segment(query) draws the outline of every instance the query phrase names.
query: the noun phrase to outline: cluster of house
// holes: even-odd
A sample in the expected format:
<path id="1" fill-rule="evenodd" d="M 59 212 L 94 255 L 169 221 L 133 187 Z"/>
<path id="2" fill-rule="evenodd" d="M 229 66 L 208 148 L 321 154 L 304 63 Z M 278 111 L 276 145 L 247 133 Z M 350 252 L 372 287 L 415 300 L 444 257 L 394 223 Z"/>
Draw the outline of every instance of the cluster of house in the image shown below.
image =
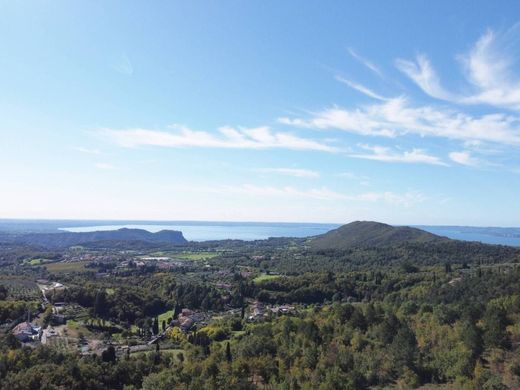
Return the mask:
<path id="1" fill-rule="evenodd" d="M 71 251 L 64 254 L 63 258 L 64 262 L 90 261 L 107 262 L 118 260 L 118 256 L 107 254 L 92 253 L 86 252 Z"/>
<path id="2" fill-rule="evenodd" d="M 249 321 L 260 321 L 268 318 L 272 314 L 289 314 L 295 311 L 295 307 L 291 305 L 272 305 L 265 306 L 262 302 L 256 301 L 250 305 L 249 312 L 249 316 L 247 317 Z"/>
<path id="3" fill-rule="evenodd" d="M 56 282 L 51 282 L 46 279 L 39 279 L 38 278 L 37 283 L 41 290 L 45 303 L 48 303 L 48 297 L 55 293 L 59 291 L 62 291 L 67 288 L 62 283 Z"/>
<path id="4" fill-rule="evenodd" d="M 171 261 L 171 259 L 167 257 L 140 257 L 142 258 L 131 260 L 126 260 L 121 262 L 115 269 L 140 268 L 152 264 L 156 266 L 159 270 L 170 270 L 176 267 L 182 266 L 182 263 L 179 261 Z"/>
<path id="5" fill-rule="evenodd" d="M 17 325 L 13 328 L 12 333 L 19 341 L 24 342 L 39 340 L 42 334 L 42 328 L 33 324 L 28 320 Z"/>
<path id="6" fill-rule="evenodd" d="M 124 260 L 126 261 L 122 261 L 116 268 L 130 268 L 137 267 L 135 268 L 143 267 L 146 265 L 145 261 L 137 260 Z"/>
<path id="7" fill-rule="evenodd" d="M 66 304 L 63 302 L 55 302 L 53 306 L 53 310 L 51 318 L 51 323 L 55 325 L 60 325 L 65 324 L 67 319 L 63 312 Z"/>
<path id="8" fill-rule="evenodd" d="M 179 314 L 177 319 L 173 319 L 171 323 L 172 326 L 177 326 L 184 332 L 186 332 L 192 328 L 194 324 L 198 323 L 202 325 L 206 325 L 207 317 L 204 313 L 200 312 L 195 312 L 189 309 L 185 308 Z"/>
<path id="9" fill-rule="evenodd" d="M 53 339 L 59 337 L 59 335 L 57 331 L 52 327 L 48 327 L 42 331 L 40 340 L 43 345 L 48 344 L 52 338 Z"/>
<path id="10" fill-rule="evenodd" d="M 42 344 L 46 344 L 47 340 L 57 336 L 52 326 L 47 327 L 47 329 L 42 329 L 42 327 L 32 323 L 30 319 L 30 314 L 28 311 L 26 321 L 20 323 L 13 328 L 11 332 L 20 342 L 28 342 L 40 340 Z M 50 320 L 51 325 L 62 325 L 66 323 L 66 317 L 62 312 L 65 305 L 64 303 L 54 303 Z"/>

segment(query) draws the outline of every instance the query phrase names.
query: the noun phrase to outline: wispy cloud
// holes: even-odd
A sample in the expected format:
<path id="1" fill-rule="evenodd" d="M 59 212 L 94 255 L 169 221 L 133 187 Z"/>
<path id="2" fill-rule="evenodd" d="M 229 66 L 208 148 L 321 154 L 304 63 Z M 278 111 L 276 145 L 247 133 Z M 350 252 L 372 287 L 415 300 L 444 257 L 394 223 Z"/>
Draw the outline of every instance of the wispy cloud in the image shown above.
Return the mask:
<path id="1" fill-rule="evenodd" d="M 340 82 L 347 85 L 348 86 L 353 89 L 357 90 L 357 91 L 370 97 L 375 99 L 385 101 L 389 100 L 389 99 L 380 95 L 368 88 L 358 83 L 353 82 L 340 76 L 336 76 L 336 79 Z"/>
<path id="2" fill-rule="evenodd" d="M 337 148 L 324 142 L 308 138 L 303 138 L 290 133 L 272 131 L 269 127 L 243 128 L 222 127 L 215 133 L 192 130 L 186 127 L 174 125 L 171 131 L 166 131 L 143 129 L 102 129 L 102 134 L 109 138 L 113 143 L 123 147 L 156 146 L 176 148 L 181 147 L 218 148 L 239 149 L 285 149 L 330 152 L 337 152 Z"/>
<path id="3" fill-rule="evenodd" d="M 208 188 L 204 188 L 203 191 L 213 193 L 242 195 L 264 197 L 276 197 L 292 199 L 296 199 L 300 198 L 324 201 L 347 201 L 367 203 L 384 203 L 408 207 L 423 202 L 428 199 L 425 195 L 420 192 L 414 191 L 408 191 L 404 193 L 397 193 L 389 191 L 379 192 L 369 192 L 357 194 L 345 194 L 334 191 L 324 187 L 320 188 L 302 189 L 287 186 L 285 187 L 259 186 L 248 184 L 234 186 L 219 186 Z"/>
<path id="4" fill-rule="evenodd" d="M 117 168 L 117 167 L 111 164 L 107 163 L 97 163 L 96 162 L 95 167 L 101 170 L 116 170 Z"/>
<path id="5" fill-rule="evenodd" d="M 100 155 L 101 153 L 102 152 L 98 149 L 93 149 L 82 147 L 74 147 L 74 150 L 78 151 L 82 153 L 96 155 Z"/>
<path id="6" fill-rule="evenodd" d="M 429 198 L 422 193 L 413 191 L 410 191 L 403 194 L 396 193 L 392 192 L 370 192 L 361 194 L 354 197 L 353 196 L 353 200 L 363 201 L 368 202 L 382 202 L 395 205 L 401 205 L 407 207 L 426 201 Z"/>
<path id="7" fill-rule="evenodd" d="M 347 49 L 351 56 L 362 64 L 376 74 L 381 77 L 383 76 L 381 71 L 378 66 L 377 66 L 372 62 L 358 54 L 354 49 L 350 48 Z"/>
<path id="8" fill-rule="evenodd" d="M 363 175 L 358 175 L 348 171 L 346 172 L 341 172 L 334 175 L 335 177 L 343 179 L 351 180 L 355 180 L 359 181 L 359 185 L 366 186 L 370 186 L 371 184 L 371 178 L 367 176 Z"/>
<path id="9" fill-rule="evenodd" d="M 520 81 L 513 71 L 513 66 L 517 60 L 514 56 L 518 54 L 520 39 L 520 25 L 518 24 L 501 35 L 489 30 L 480 38 L 469 53 L 461 58 L 465 67 L 469 81 L 478 89 L 477 94 L 465 97 L 462 102 L 469 103 L 483 103 L 495 106 L 520 110 Z"/>
<path id="10" fill-rule="evenodd" d="M 392 129 L 382 125 L 382 121 L 377 118 L 371 118 L 371 114 L 360 109 L 352 110 L 347 110 L 336 107 L 333 107 L 313 114 L 312 118 L 292 118 L 284 117 L 277 119 L 280 123 L 297 127 L 321 129 L 339 129 L 361 135 L 393 137 L 397 133 Z"/>
<path id="11" fill-rule="evenodd" d="M 116 71 L 124 75 L 130 76 L 133 74 L 134 70 L 133 66 L 128 56 L 124 53 L 121 53 L 117 58 L 112 64 L 111 67 Z"/>
<path id="12" fill-rule="evenodd" d="M 360 145 L 361 148 L 372 153 L 351 154 L 351 157 L 387 162 L 410 163 L 417 163 L 435 165 L 445 166 L 448 165 L 439 158 L 435 156 L 427 154 L 423 149 L 413 149 L 409 151 L 400 152 L 387 147 L 380 146 Z"/>
<path id="13" fill-rule="evenodd" d="M 424 55 L 418 55 L 415 62 L 401 59 L 396 60 L 396 67 L 405 74 L 417 84 L 424 92 L 433 97 L 445 100 L 455 100 L 455 97 L 441 86 L 439 78 L 430 63 L 429 59 Z"/>
<path id="14" fill-rule="evenodd" d="M 320 188 L 300 189 L 288 186 L 283 187 L 261 186 L 246 184 L 237 186 L 220 186 L 204 189 L 204 191 L 228 194 L 237 194 L 251 196 L 262 196 L 296 198 L 307 198 L 321 200 L 337 200 L 348 199 L 345 195 L 331 190 L 325 187 Z"/>
<path id="15" fill-rule="evenodd" d="M 482 141 L 513 145 L 520 145 L 520 117 L 501 113 L 474 116 L 457 111 L 428 105 L 424 106 L 412 106 L 406 97 L 393 98 L 386 102 L 370 105 L 355 109 L 345 109 L 334 107 L 315 113 L 309 118 L 279 118 L 280 123 L 308 128 L 327 129 L 338 129 L 361 135 L 394 137 L 415 134 L 422 136 L 438 137 L 466 141 Z"/>
<path id="16" fill-rule="evenodd" d="M 357 175 L 351 172 L 341 172 L 335 175 L 335 176 L 340 178 L 351 179 L 357 179 L 358 177 Z"/>
<path id="17" fill-rule="evenodd" d="M 256 170 L 259 172 L 266 173 L 270 173 L 291 176 L 301 178 L 317 178 L 320 176 L 319 172 L 311 170 L 294 168 L 261 168 Z"/>
<path id="18" fill-rule="evenodd" d="M 458 57 L 463 66 L 463 73 L 469 84 L 464 93 L 460 92 L 456 93 L 451 92 L 442 87 L 438 76 L 427 57 L 423 55 L 418 56 L 415 61 L 411 61 L 400 59 L 396 60 L 396 66 L 411 79 L 427 94 L 432 97 L 461 104 L 482 104 L 515 110 L 520 110 L 520 79 L 514 71 L 520 49 L 520 24 L 516 24 L 508 30 L 500 33 L 490 30 L 483 34 L 468 52 Z"/>
<path id="19" fill-rule="evenodd" d="M 455 162 L 459 164 L 472 167 L 476 167 L 482 165 L 482 162 L 478 159 L 472 156 L 471 152 L 467 151 L 454 151 L 449 154 L 450 159 Z"/>

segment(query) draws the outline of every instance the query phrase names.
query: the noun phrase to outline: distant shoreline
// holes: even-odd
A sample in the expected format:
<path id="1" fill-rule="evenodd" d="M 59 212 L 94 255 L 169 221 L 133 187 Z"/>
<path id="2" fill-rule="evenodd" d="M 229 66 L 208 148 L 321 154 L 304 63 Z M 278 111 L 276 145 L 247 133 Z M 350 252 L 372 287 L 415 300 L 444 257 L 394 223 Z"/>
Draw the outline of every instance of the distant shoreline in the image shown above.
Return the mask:
<path id="1" fill-rule="evenodd" d="M 181 230 L 188 240 L 195 241 L 205 241 L 230 239 L 251 240 L 260 240 L 272 237 L 308 237 L 325 233 L 340 226 L 340 224 L 283 222 L 247 222 L 225 221 L 158 221 L 106 220 L 38 220 L 0 219 L 0 231 L 7 232 L 44 232 L 49 233 L 62 231 L 83 232 L 102 230 L 116 230 L 123 227 L 139 228 L 153 232 L 161 230 Z M 466 241 L 479 241 L 484 243 L 505 245 L 520 246 L 520 227 L 486 227 L 464 226 L 430 225 L 409 225 L 439 235 Z"/>

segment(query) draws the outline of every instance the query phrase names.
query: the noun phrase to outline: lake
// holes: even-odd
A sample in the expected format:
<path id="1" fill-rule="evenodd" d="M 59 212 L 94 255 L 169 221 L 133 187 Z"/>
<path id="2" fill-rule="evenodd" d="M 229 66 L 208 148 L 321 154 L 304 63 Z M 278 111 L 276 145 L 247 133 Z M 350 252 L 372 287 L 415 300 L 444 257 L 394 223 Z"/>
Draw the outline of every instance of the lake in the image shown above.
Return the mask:
<path id="1" fill-rule="evenodd" d="M 182 231 L 184 236 L 187 240 L 194 241 L 222 240 L 227 239 L 252 240 L 257 240 L 266 239 L 270 237 L 308 237 L 323 234 L 341 225 L 333 224 L 305 223 L 272 223 L 236 222 L 209 222 L 205 223 L 199 222 L 176 222 L 169 224 L 121 224 L 88 226 L 66 227 L 59 229 L 72 232 L 84 232 L 108 230 L 114 230 L 122 228 L 134 228 L 147 230 L 151 232 L 156 232 L 162 230 L 175 230 Z"/>
<path id="2" fill-rule="evenodd" d="M 231 239 L 250 240 L 257 240 L 272 237 L 308 237 L 325 233 L 340 226 L 339 224 L 310 223 L 268 223 L 246 222 L 205 222 L 183 221 L 172 221 L 174 222 L 118 223 L 112 223 L 106 222 L 88 226 L 84 222 L 75 226 L 69 226 L 61 227 L 60 230 L 75 232 L 84 232 L 100 230 L 114 230 L 122 228 L 137 228 L 155 232 L 166 229 L 182 231 L 186 239 L 194 241 L 201 241 Z M 520 228 L 477 227 L 459 226 L 430 226 L 422 225 L 416 227 L 438 235 L 445 236 L 454 239 L 470 241 L 478 241 L 493 244 L 520 246 Z"/>

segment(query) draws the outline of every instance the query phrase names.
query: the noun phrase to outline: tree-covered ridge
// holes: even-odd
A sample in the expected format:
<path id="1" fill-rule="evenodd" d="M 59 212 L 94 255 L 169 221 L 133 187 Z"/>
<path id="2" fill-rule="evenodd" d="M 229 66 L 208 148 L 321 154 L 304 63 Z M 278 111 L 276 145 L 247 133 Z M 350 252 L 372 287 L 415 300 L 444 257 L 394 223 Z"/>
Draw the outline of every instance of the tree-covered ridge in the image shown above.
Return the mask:
<path id="1" fill-rule="evenodd" d="M 126 241 L 130 242 L 135 241 L 147 243 L 158 243 L 178 245 L 187 243 L 181 231 L 164 230 L 154 233 L 141 229 L 136 229 L 122 228 L 114 231 L 74 232 L 34 233 L 8 233 L 0 232 L 0 242 L 32 245 L 47 248 L 66 248 L 71 246 L 100 241 L 105 242 L 116 241 L 114 242 Z"/>
<path id="2" fill-rule="evenodd" d="M 327 233 L 310 239 L 309 244 L 312 249 L 319 250 L 343 250 L 354 247 L 381 247 L 407 243 L 423 243 L 435 241 L 443 241 L 448 239 L 427 232 L 419 229 L 405 226 L 393 226 L 381 223 L 369 221 L 356 221 L 351 223 L 344 225 Z"/>

